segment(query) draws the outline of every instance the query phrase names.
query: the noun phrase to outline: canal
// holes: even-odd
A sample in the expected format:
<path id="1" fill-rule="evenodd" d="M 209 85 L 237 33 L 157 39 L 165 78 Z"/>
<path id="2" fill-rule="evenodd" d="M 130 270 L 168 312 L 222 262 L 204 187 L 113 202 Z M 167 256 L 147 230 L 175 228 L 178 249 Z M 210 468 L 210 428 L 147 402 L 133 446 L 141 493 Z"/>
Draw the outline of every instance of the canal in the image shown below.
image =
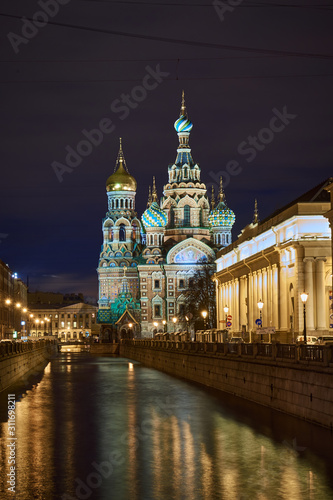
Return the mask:
<path id="1" fill-rule="evenodd" d="M 30 377 L 24 385 L 17 384 L 1 394 L 0 429 L 1 445 L 1 499 L 36 500 L 71 499 L 116 500 L 198 500 L 202 499 L 249 500 L 253 499 L 324 500 L 333 498 L 332 434 L 327 430 L 235 398 L 170 376 L 126 359 L 114 357 L 97 357 L 87 354 L 61 354 L 49 363 L 43 371 Z M 15 394 L 15 438 L 9 435 L 7 403 L 8 393 Z M 8 491 L 8 479 L 13 479 L 15 492 Z M 9 465 L 11 457 L 15 459 L 15 477 Z"/>

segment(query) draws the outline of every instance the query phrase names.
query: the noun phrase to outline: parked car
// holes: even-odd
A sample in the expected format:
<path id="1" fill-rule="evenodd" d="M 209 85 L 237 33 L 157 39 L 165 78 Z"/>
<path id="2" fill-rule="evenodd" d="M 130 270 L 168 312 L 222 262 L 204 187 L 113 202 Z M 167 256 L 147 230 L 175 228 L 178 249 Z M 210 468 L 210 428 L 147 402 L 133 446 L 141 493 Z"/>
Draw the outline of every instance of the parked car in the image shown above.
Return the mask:
<path id="1" fill-rule="evenodd" d="M 318 338 L 314 336 L 308 336 L 308 335 L 306 336 L 307 340 L 307 345 L 313 345 L 318 343 Z M 296 343 L 303 343 L 304 341 L 304 337 L 303 335 L 296 337 Z"/>
<path id="2" fill-rule="evenodd" d="M 329 336 L 319 336 L 317 340 L 317 344 L 333 344 L 333 335 Z"/>

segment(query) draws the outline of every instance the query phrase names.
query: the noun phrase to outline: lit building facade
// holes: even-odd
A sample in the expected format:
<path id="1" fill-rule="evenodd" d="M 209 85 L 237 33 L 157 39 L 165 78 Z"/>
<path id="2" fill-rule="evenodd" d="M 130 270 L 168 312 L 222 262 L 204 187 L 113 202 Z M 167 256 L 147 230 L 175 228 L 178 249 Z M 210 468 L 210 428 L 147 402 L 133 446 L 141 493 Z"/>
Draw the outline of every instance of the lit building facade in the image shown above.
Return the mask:
<path id="1" fill-rule="evenodd" d="M 217 327 L 225 326 L 226 314 L 223 308 L 228 307 L 228 315 L 232 316 L 230 332 L 235 335 L 245 331 L 253 339 L 257 339 L 256 334 L 260 317 L 258 303 L 263 302 L 261 311 L 262 327 L 276 328 L 275 339 L 282 341 L 291 341 L 298 335 L 302 335 L 304 326 L 303 315 L 303 305 L 300 295 L 304 291 L 309 294 L 306 304 L 307 334 L 317 336 L 329 332 L 333 333 L 331 317 L 332 313 L 332 280 L 331 233 L 328 220 L 325 215 L 330 209 L 329 196 L 325 188 L 329 182 L 327 180 L 260 223 L 256 214 L 253 222 L 245 228 L 234 243 L 219 252 L 216 261 L 217 266 L 215 278 L 217 297 Z"/>
<path id="2" fill-rule="evenodd" d="M 97 324 L 97 306 L 92 305 L 81 302 L 72 304 L 67 305 L 61 304 L 30 304 L 29 311 L 28 334 L 32 337 L 40 337 L 52 335 L 63 341 L 70 340 L 81 340 L 99 334 L 99 327 Z"/>
<path id="3" fill-rule="evenodd" d="M 0 339 L 10 339 L 17 338 L 26 333 L 27 311 L 27 285 L 13 273 L 9 266 L 0 260 Z"/>
<path id="4" fill-rule="evenodd" d="M 193 159 L 189 142 L 190 132 L 194 126 L 188 117 L 183 93 L 180 115 L 174 125 L 179 141 L 175 162 L 168 167 L 168 180 L 164 187 L 162 196 L 159 202 L 154 177 L 152 190 L 149 194 L 147 208 L 139 221 L 135 209 L 135 199 L 137 188 L 137 182 L 130 174 L 127 168 L 121 144 L 114 173 L 107 180 L 108 211 L 102 223 L 103 241 L 97 272 L 99 280 L 99 303 L 98 320 L 102 325 L 102 333 L 111 338 L 116 324 L 119 336 L 127 336 L 129 316 L 124 315 L 124 311 L 130 311 L 130 320 L 137 323 L 135 335 L 153 335 L 153 331 L 174 330 L 173 318 L 181 315 L 184 308 L 185 293 L 197 267 L 204 261 L 214 261 L 218 250 L 231 242 L 231 229 L 235 219 L 233 212 L 227 207 L 222 185 L 220 187 L 218 204 L 215 208 L 215 199 L 210 202 L 205 185 L 201 180 L 201 168 Z M 123 324 L 119 318 L 124 318 Z"/>

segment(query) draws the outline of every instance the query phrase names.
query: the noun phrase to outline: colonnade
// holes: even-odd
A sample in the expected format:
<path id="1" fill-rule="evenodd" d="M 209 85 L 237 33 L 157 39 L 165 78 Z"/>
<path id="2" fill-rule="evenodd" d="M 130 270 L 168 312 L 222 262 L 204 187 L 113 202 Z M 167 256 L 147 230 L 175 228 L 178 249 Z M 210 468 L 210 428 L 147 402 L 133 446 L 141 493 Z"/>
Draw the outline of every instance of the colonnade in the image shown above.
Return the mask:
<path id="1" fill-rule="evenodd" d="M 260 299 L 264 304 L 262 311 L 262 326 L 267 327 L 274 327 L 280 331 L 290 331 L 292 318 L 294 322 L 294 328 L 296 332 L 302 332 L 303 326 L 302 306 L 299 295 L 304 289 L 308 294 L 308 299 L 306 304 L 307 326 L 308 331 L 328 330 L 327 298 L 325 287 L 325 267 L 326 257 L 305 257 L 297 273 L 294 267 L 289 276 L 290 266 L 286 264 L 272 264 L 258 270 L 253 270 L 248 266 L 248 273 L 235 278 L 229 270 L 226 274 L 218 273 L 216 286 L 217 292 L 217 308 L 218 328 L 225 328 L 225 314 L 223 309 L 226 305 L 232 318 L 231 331 L 240 332 L 245 324 L 247 332 L 257 328 L 256 321 L 260 316 L 258 305 Z M 228 281 L 220 282 L 227 277 L 232 278 Z"/>

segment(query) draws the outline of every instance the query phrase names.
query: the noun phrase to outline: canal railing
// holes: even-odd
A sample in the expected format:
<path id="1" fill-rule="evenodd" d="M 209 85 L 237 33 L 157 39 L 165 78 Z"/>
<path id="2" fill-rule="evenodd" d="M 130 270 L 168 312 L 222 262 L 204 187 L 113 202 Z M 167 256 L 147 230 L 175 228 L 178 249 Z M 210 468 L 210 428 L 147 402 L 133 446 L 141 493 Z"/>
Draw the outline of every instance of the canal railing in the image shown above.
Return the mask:
<path id="1" fill-rule="evenodd" d="M 266 360 L 271 362 L 275 362 L 279 361 L 288 363 L 309 364 L 313 366 L 333 367 L 333 345 L 318 345 L 267 343 L 230 343 L 183 341 L 155 340 L 151 339 L 125 339 L 120 342 L 129 347 L 135 347 L 173 351 L 180 353 L 197 354 L 203 354 L 215 356 L 223 356 L 231 358 L 242 358 L 245 360 Z"/>
<path id="2" fill-rule="evenodd" d="M 46 348 L 50 348 L 52 346 L 57 344 L 57 340 L 46 340 L 40 339 L 42 340 L 27 342 L 0 342 L 0 358 L 2 358 L 14 355 L 19 354 L 35 351 L 39 349 Z"/>

